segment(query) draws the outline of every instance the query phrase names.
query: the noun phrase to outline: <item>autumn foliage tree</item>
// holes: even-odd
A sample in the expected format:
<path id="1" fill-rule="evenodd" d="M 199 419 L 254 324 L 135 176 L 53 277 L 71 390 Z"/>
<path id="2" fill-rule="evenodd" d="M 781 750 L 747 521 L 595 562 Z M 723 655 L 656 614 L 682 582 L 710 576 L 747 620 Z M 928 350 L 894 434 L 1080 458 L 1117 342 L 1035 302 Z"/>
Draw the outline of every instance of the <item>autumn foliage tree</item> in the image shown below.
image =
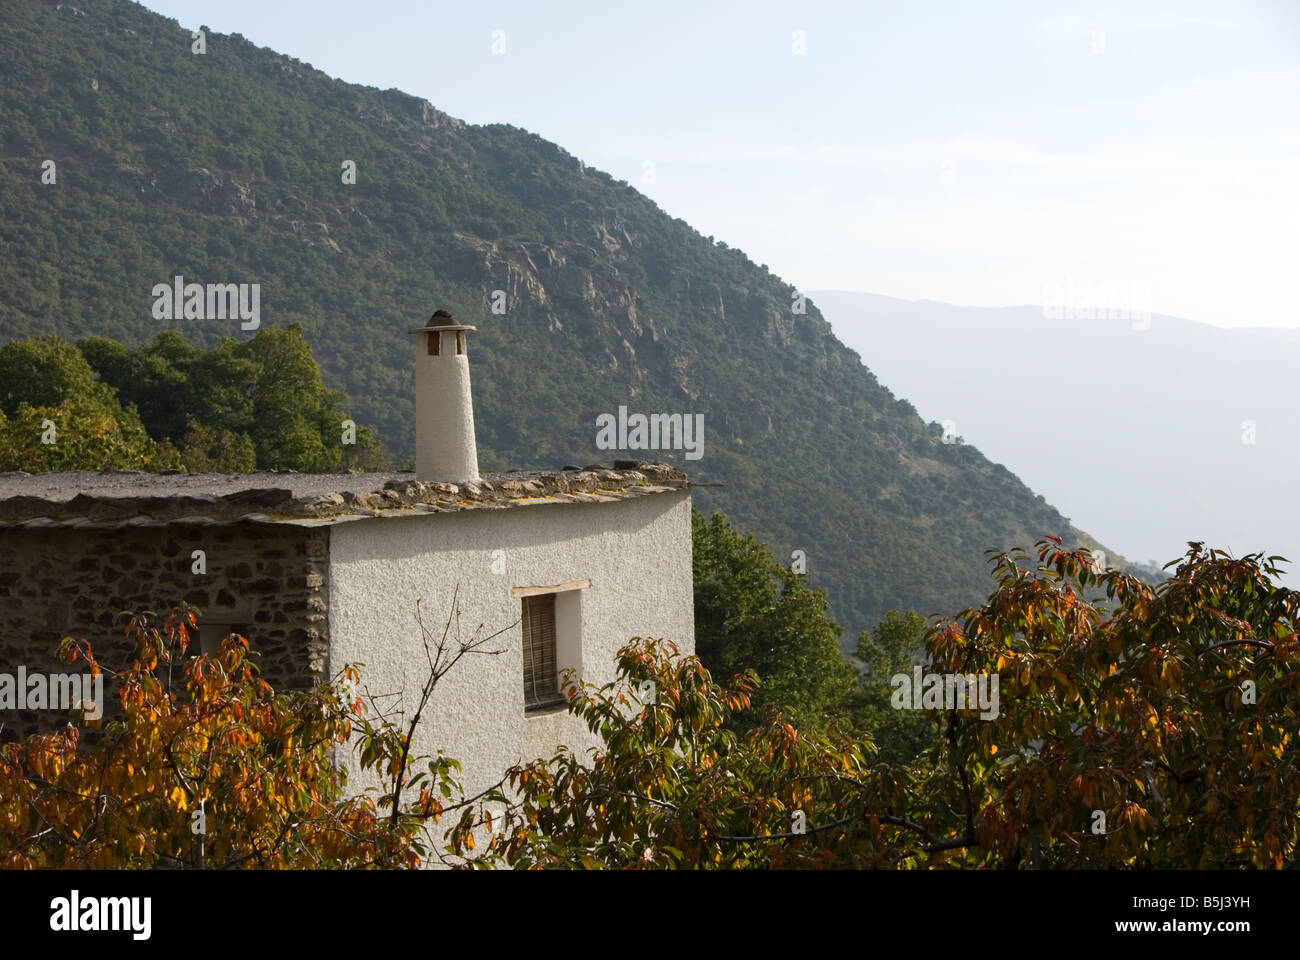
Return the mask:
<path id="1" fill-rule="evenodd" d="M 1155 587 L 1115 570 L 1098 570 L 1087 551 L 1069 552 L 1053 538 L 1038 543 L 1036 555 L 999 553 L 993 557 L 998 587 L 985 605 L 929 625 L 925 640 L 936 673 L 998 673 L 1001 711 L 991 720 L 969 709 L 949 708 L 929 753 L 902 766 L 881 762 L 869 740 L 857 742 L 833 728 L 824 735 L 798 731 L 771 706 L 760 724 L 739 737 L 728 729 L 728 717 L 749 705 L 752 676 L 719 685 L 694 658 L 679 659 L 670 644 L 639 639 L 621 653 L 618 682 L 582 691 L 570 706 L 604 743 L 590 759 L 568 752 L 516 767 L 492 817 L 478 820 L 495 833 L 477 864 L 525 867 L 1031 867 L 1285 867 L 1293 864 L 1300 820 L 1300 773 L 1297 769 L 1297 622 L 1300 594 L 1276 585 L 1276 559 L 1253 555 L 1238 559 L 1193 543 L 1172 578 Z M 1101 591 L 1109 602 L 1085 600 Z"/>
<path id="2" fill-rule="evenodd" d="M 112 675 L 120 701 L 120 717 L 69 724 L 63 732 L 36 735 L 0 746 L 0 866 L 11 868 L 343 868 L 419 866 L 430 854 L 425 826 L 455 804 L 457 764 L 439 757 L 417 776 L 408 734 L 387 718 L 370 715 L 356 690 L 359 677 L 356 666 L 347 666 L 334 681 L 310 691 L 275 692 L 257 673 L 246 637 L 231 634 L 214 655 L 191 655 L 197 624 L 196 610 L 183 605 L 160 622 L 150 613 L 131 615 L 124 629 L 135 641 L 135 658 L 128 668 Z M 372 771 L 381 786 L 374 794 L 349 795 L 337 751 L 364 740 L 363 770 Z M 97 661 L 88 642 L 64 639 L 64 658 L 92 674 L 111 672 Z M 426 779 L 437 801 L 418 803 L 414 815 L 406 812 L 402 785 L 417 778 Z M 392 816 L 387 808 L 394 798 L 402 815 Z"/>
<path id="3" fill-rule="evenodd" d="M 731 719 L 752 709 L 757 677 L 744 672 L 722 683 L 667 641 L 637 638 L 620 651 L 617 679 L 606 685 L 573 684 L 569 708 L 596 736 L 598 747 L 523 762 L 471 797 L 459 790 L 455 760 L 411 756 L 412 737 L 443 676 L 466 656 L 493 653 L 492 637 L 423 636 L 430 670 L 408 713 L 394 719 L 341 687 L 358 679 L 354 670 L 314 691 L 276 694 L 255 675 L 244 638 L 228 637 L 215 657 L 182 656 L 196 620 L 183 608 L 157 627 L 145 616 L 127 623 L 138 644 L 135 663 L 117 678 L 123 717 L 107 723 L 91 749 L 76 728 L 0 748 L 0 864 L 7 866 L 405 867 L 434 862 L 475 868 L 1073 868 L 1144 867 L 1282 868 L 1294 865 L 1300 818 L 1297 698 L 1299 593 L 1278 586 L 1276 558 L 1231 556 L 1194 542 L 1169 579 L 1154 587 L 1047 539 L 1035 551 L 994 554 L 996 588 L 985 604 L 926 626 L 930 672 L 999 677 L 997 716 L 956 704 L 943 709 L 929 748 L 914 758 L 884 759 L 869 739 L 833 724 L 823 731 L 797 729 L 773 702 L 738 731 Z M 336 757 L 353 748 L 379 788 L 351 797 Z M 85 642 L 64 642 L 67 657 L 101 670 Z M 206 833 L 192 831 L 196 809 L 206 817 Z"/>
<path id="4" fill-rule="evenodd" d="M 983 862 L 1019 863 L 1037 838 L 1044 858 L 1056 866 L 1281 867 L 1293 864 L 1300 821 L 1300 777 L 1297 770 L 1300 593 L 1277 586 L 1277 558 L 1256 554 L 1237 559 L 1194 542 L 1172 577 L 1156 588 L 1116 570 L 1097 571 L 1086 554 L 1067 552 L 1055 540 L 1038 544 L 1037 564 L 1022 556 L 997 555 L 998 590 L 985 605 L 935 629 L 929 642 L 937 663 L 956 671 L 998 671 L 1003 711 L 995 724 L 956 718 L 948 737 L 949 783 L 955 791 L 958 772 L 971 781 L 971 814 L 959 832 L 979 845 Z M 1086 603 L 1083 594 L 1101 587 L 1113 605 Z"/>

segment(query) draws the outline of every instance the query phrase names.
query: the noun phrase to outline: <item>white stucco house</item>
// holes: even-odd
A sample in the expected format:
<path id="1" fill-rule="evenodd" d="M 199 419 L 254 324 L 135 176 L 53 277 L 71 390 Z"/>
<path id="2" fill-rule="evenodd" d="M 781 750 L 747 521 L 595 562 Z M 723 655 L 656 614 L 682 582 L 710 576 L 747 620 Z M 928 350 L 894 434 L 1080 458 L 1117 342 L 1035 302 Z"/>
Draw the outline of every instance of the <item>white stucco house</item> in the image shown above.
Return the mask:
<path id="1" fill-rule="evenodd" d="M 461 635 L 505 630 L 488 648 L 498 654 L 468 656 L 442 681 L 416 735 L 416 754 L 444 753 L 461 761 L 463 786 L 471 793 L 494 781 L 516 762 L 551 754 L 561 743 L 580 750 L 593 736 L 566 711 L 558 677 L 569 668 L 595 684 L 614 679 L 616 650 L 637 635 L 669 638 L 685 656 L 694 653 L 689 480 L 670 465 L 625 461 L 606 466 L 479 475 L 465 326 L 440 310 L 415 335 L 416 472 L 410 473 L 321 475 L 270 473 L 237 476 L 68 473 L 0 476 L 0 658 L 36 669 L 53 659 L 57 638 L 71 634 L 91 638 L 102 661 L 123 650 L 117 610 L 167 609 L 182 598 L 203 609 L 201 639 L 207 647 L 232 629 L 246 634 L 262 656 L 263 674 L 276 686 L 306 686 L 360 661 L 364 686 L 391 707 L 401 698 L 409 710 L 428 672 L 416 608 L 430 632 L 441 633 L 456 595 Z M 0 723 L 16 734 L 47 719 L 30 711 L 1 711 Z"/>

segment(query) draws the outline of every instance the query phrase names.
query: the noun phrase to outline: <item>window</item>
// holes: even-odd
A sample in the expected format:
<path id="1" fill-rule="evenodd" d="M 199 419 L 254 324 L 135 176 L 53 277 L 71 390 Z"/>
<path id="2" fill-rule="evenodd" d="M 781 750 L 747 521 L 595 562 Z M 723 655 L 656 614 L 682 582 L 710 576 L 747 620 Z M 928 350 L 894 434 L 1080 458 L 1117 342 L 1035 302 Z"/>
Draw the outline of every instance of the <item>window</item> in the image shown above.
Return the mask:
<path id="1" fill-rule="evenodd" d="M 556 644 L 555 593 L 522 597 L 523 677 L 525 710 L 565 702 L 559 687 Z"/>
<path id="2" fill-rule="evenodd" d="M 440 351 L 441 331 L 426 333 L 427 349 L 428 356 L 438 356 Z"/>
<path id="3" fill-rule="evenodd" d="M 566 705 L 569 691 L 561 684 L 566 679 L 573 684 L 581 683 L 583 670 L 582 629 L 582 593 L 592 586 L 589 578 L 546 586 L 519 586 L 510 588 L 510 597 L 521 600 L 524 705 L 526 713 Z"/>
<path id="4" fill-rule="evenodd" d="M 207 654 L 213 658 L 220 650 L 221 643 L 232 633 L 247 637 L 248 633 L 247 627 L 241 624 L 221 623 L 210 623 L 200 621 L 197 638 L 192 637 L 184 655 L 189 657 Z"/>

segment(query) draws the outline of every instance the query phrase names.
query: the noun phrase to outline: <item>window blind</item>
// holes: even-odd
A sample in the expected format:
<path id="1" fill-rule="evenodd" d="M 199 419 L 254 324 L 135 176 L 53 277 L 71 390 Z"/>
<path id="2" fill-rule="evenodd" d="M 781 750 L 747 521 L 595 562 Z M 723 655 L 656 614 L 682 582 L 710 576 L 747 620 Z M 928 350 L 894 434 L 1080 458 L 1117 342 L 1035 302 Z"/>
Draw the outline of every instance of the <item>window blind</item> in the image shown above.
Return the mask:
<path id="1" fill-rule="evenodd" d="M 555 615 L 555 597 L 553 593 L 522 598 L 523 662 L 524 697 L 526 706 L 540 705 L 561 699 L 557 675 Z"/>

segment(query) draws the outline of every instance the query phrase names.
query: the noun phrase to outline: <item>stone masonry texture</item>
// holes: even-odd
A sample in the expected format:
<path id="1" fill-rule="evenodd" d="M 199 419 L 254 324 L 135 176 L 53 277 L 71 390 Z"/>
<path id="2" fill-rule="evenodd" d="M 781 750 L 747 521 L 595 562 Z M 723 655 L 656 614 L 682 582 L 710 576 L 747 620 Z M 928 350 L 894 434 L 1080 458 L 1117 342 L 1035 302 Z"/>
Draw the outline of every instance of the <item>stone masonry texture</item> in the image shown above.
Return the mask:
<path id="1" fill-rule="evenodd" d="M 155 611 L 161 620 L 182 599 L 200 608 L 200 626 L 239 627 L 259 656 L 260 675 L 276 689 L 306 689 L 328 676 L 328 595 L 329 529 L 250 523 L 223 525 L 178 524 L 122 529 L 0 529 L 0 672 L 14 674 L 22 664 L 29 674 L 82 672 L 82 664 L 68 665 L 56 657 L 60 639 L 66 636 L 89 640 L 100 664 L 115 671 L 129 665 L 134 643 L 124 636 L 122 611 Z M 0 739 L 11 740 L 38 730 L 54 730 L 66 721 L 60 710 L 0 710 Z M 117 690 L 112 677 L 105 678 L 106 720 L 117 713 Z M 194 550 L 206 551 L 206 574 L 192 573 Z M 187 652 L 198 652 L 196 640 Z"/>

